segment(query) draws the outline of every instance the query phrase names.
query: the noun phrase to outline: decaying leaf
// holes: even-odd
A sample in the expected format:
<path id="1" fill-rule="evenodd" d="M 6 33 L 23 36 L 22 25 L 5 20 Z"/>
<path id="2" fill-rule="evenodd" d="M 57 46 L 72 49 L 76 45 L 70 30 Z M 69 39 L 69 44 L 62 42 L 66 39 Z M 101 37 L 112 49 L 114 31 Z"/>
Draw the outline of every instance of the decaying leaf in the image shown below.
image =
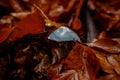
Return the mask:
<path id="1" fill-rule="evenodd" d="M 15 40 L 19 39 L 28 34 L 35 34 L 42 33 L 44 30 L 45 29 L 44 24 L 43 18 L 38 14 L 40 13 L 36 13 L 36 12 L 32 14 L 31 14 L 24 18 L 17 24 L 13 27 L 15 27 L 10 37 L 12 39 L 10 40 Z"/>
<path id="2" fill-rule="evenodd" d="M 120 53 L 120 44 L 117 42 L 110 39 L 99 39 L 97 40 L 93 41 L 95 42 L 90 43 L 90 45 L 89 46 L 98 48 L 106 51 L 110 53 Z"/>
<path id="3" fill-rule="evenodd" d="M 1 36 L 0 39 L 0 43 L 1 43 L 6 40 L 12 31 L 13 31 L 14 27 L 10 27 L 12 26 L 8 24 L 9 25 L 5 25 L 5 27 L 0 28 L 0 32 Z"/>
<path id="4" fill-rule="evenodd" d="M 99 62 L 101 67 L 102 67 L 103 71 L 107 73 L 108 74 L 112 74 L 119 75 L 120 73 L 120 66 L 119 68 L 120 65 L 120 61 L 119 63 L 120 59 L 119 61 L 120 54 L 118 53 L 114 54 L 110 54 L 109 52 L 109 54 L 105 52 L 101 51 L 97 51 L 95 50 L 92 52 L 94 52 Z M 103 74 L 103 76 L 104 76 L 104 75 Z"/>
<path id="5" fill-rule="evenodd" d="M 120 80 L 120 4 L 120 0 L 0 0 L 0 80 Z M 43 14 L 37 11 L 34 5 L 37 5 L 39 11 L 39 8 Z M 44 15 L 48 18 L 48 23 L 43 17 Z M 77 42 L 76 40 L 81 40 L 81 42 Z M 49 27 L 49 23 L 53 24 Z M 45 24 L 46 21 L 48 25 Z M 62 26 L 58 24 L 59 22 Z M 69 26 L 66 28 L 64 27 Z M 51 37 L 52 34 L 52 39 Z"/>
<path id="6" fill-rule="evenodd" d="M 10 0 L 8 1 L 10 6 L 12 6 L 13 10 L 16 12 L 21 12 L 25 10 L 23 6 L 20 1 L 16 0 Z"/>
<path id="7" fill-rule="evenodd" d="M 77 43 L 76 44 L 73 49 L 69 54 L 66 59 L 62 61 L 58 66 L 58 64 L 54 66 L 54 67 L 50 69 L 49 74 L 50 79 L 53 80 L 58 80 L 56 79 L 63 80 L 69 79 L 72 80 L 70 79 L 83 80 L 96 80 L 97 76 L 97 73 L 99 68 L 99 64 L 98 64 L 96 56 L 94 54 L 91 49 L 81 44 Z M 93 62 L 94 60 L 94 64 Z"/>
<path id="8" fill-rule="evenodd" d="M 117 55 L 111 55 L 107 57 L 108 62 L 112 65 L 111 66 L 118 75 L 120 74 L 120 69 L 119 65 L 120 67 L 119 58 L 120 55 L 119 54 Z M 117 56 L 117 57 L 116 58 L 116 56 Z"/>
<path id="9" fill-rule="evenodd" d="M 96 51 L 94 52 L 98 60 L 98 61 L 104 72 L 110 73 L 114 73 L 114 71 L 111 66 L 107 60 L 107 55 L 103 53 L 97 52 Z"/>
<path id="10" fill-rule="evenodd" d="M 105 75 L 99 78 L 98 80 L 119 80 L 120 79 L 119 75 L 109 74 L 110 75 Z"/>

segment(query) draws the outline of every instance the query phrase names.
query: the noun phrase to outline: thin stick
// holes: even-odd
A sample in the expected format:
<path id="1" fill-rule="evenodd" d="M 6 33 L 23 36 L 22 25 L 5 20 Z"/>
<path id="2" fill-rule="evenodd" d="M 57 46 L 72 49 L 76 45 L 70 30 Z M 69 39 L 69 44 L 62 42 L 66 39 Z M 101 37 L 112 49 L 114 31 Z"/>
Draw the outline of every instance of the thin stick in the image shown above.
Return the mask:
<path id="1" fill-rule="evenodd" d="M 45 13 L 40 9 L 42 8 L 40 8 L 35 4 L 33 4 L 34 7 L 40 11 L 43 16 L 47 19 L 49 18 L 45 15 Z"/>
<path id="2" fill-rule="evenodd" d="M 84 1 L 83 0 L 79 0 L 78 6 L 77 7 L 75 16 L 78 17 L 80 14 L 81 9 Z"/>

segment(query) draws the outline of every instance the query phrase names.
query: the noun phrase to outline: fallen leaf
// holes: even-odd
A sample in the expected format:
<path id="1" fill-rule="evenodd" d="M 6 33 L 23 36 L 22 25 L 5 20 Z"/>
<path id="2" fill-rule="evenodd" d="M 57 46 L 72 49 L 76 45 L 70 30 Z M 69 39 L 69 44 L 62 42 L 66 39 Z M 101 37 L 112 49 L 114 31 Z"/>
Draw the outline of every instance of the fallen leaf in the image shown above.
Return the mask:
<path id="1" fill-rule="evenodd" d="M 21 12 L 26 10 L 24 8 L 20 1 L 16 0 L 10 0 L 8 1 L 10 6 L 12 7 L 15 12 Z"/>
<path id="2" fill-rule="evenodd" d="M 91 47 L 95 47 L 108 52 L 111 53 L 119 53 L 120 51 L 120 44 L 117 42 L 110 39 L 100 39 L 96 40 L 88 45 Z"/>
<path id="3" fill-rule="evenodd" d="M 115 74 L 120 75 L 120 66 L 119 68 L 120 64 L 120 54 L 117 53 L 113 54 L 109 54 L 105 52 L 101 51 L 93 50 L 93 51 L 95 54 L 97 58 L 99 63 L 102 68 L 103 71 L 109 74 Z"/>
<path id="4" fill-rule="evenodd" d="M 36 11 L 35 13 L 31 14 L 24 18 L 17 24 L 14 26 L 15 28 L 12 33 L 10 37 L 11 37 L 11 41 L 12 39 L 13 41 L 19 39 L 24 36 L 28 34 L 35 34 L 42 33 L 44 30 L 45 26 L 44 25 L 44 21 L 42 17 L 40 15 L 40 13 L 39 15 Z"/>
<path id="5" fill-rule="evenodd" d="M 0 43 L 1 43 L 8 38 L 8 37 L 14 28 L 15 27 L 11 27 L 11 25 L 6 25 L 5 27 L 1 27 L 0 30 L 0 36 L 1 34 L 0 39 Z"/>
<path id="6" fill-rule="evenodd" d="M 112 55 L 107 57 L 108 61 L 111 65 L 111 66 L 115 72 L 119 75 L 120 75 L 120 62 L 116 60 L 120 58 L 120 56 L 118 54 L 117 57 L 114 57 L 114 55 Z"/>
<path id="7" fill-rule="evenodd" d="M 118 75 L 113 74 L 109 74 L 107 75 L 102 76 L 97 80 L 120 80 L 120 76 Z"/>
<path id="8" fill-rule="evenodd" d="M 101 52 L 93 50 L 93 51 L 95 54 L 98 60 L 98 61 L 104 72 L 109 73 L 114 73 L 114 71 L 112 67 L 108 61 L 107 59 L 107 55 Z"/>
<path id="9" fill-rule="evenodd" d="M 96 80 L 99 67 L 99 65 L 97 61 L 97 59 L 93 52 L 92 52 L 91 48 L 88 48 L 88 47 L 78 43 L 76 43 L 76 44 L 65 60 L 64 60 L 58 65 L 56 66 L 55 64 L 55 68 L 53 65 L 53 68 L 50 69 L 50 73 L 51 73 L 53 74 L 49 74 L 51 80 L 70 80 L 68 79 L 72 80 L 70 79 L 77 80 Z"/>

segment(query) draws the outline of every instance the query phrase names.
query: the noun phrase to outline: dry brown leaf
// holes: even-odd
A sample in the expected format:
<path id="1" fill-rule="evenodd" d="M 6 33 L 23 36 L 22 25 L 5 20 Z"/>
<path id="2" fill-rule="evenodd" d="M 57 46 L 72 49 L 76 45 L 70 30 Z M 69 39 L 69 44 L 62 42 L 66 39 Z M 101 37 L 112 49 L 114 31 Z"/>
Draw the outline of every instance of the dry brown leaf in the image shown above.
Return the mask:
<path id="1" fill-rule="evenodd" d="M 97 80 L 120 80 L 120 76 L 118 75 L 113 74 L 109 74 L 107 75 L 102 76 Z"/>
<path id="2" fill-rule="evenodd" d="M 114 55 L 108 56 L 107 55 L 107 59 L 109 63 L 115 72 L 119 75 L 120 75 L 120 62 L 118 61 L 120 57 L 119 53 L 118 55 L 115 55 L 118 57 L 114 57 Z M 117 61 L 117 59 L 118 59 L 118 60 Z"/>
<path id="3" fill-rule="evenodd" d="M 23 6 L 19 0 L 10 0 L 8 1 L 10 5 L 13 9 L 15 12 L 20 12 L 25 11 L 24 7 Z"/>
<path id="4" fill-rule="evenodd" d="M 53 80 L 70 80 L 68 79 L 72 80 L 70 79 L 77 80 L 96 80 L 99 67 L 99 65 L 97 61 L 97 59 L 93 52 L 92 52 L 91 48 L 89 48 L 81 44 L 77 43 L 76 44 L 73 49 L 69 54 L 66 59 L 61 62 L 62 66 L 62 69 L 60 66 L 56 66 L 52 69 L 51 67 L 50 72 L 50 73 L 54 73 L 51 75 L 50 74 L 50 78 Z"/>
<path id="5" fill-rule="evenodd" d="M 119 68 L 120 64 L 120 55 L 116 53 L 117 54 L 109 54 L 102 51 L 98 51 L 94 50 L 93 51 L 95 54 L 100 64 L 100 66 L 101 66 L 103 71 L 110 74 L 115 74 L 120 75 L 120 66 Z"/>
<path id="6" fill-rule="evenodd" d="M 80 79 L 79 76 L 80 76 L 79 72 L 78 72 L 75 70 L 66 70 L 68 71 L 64 71 L 63 73 L 57 75 L 50 80 L 79 80 L 83 79 L 81 80 L 87 80 L 89 79 L 82 78 Z"/>
<path id="7" fill-rule="evenodd" d="M 7 25 L 4 27 L 0 28 L 0 36 L 1 34 L 0 39 L 0 43 L 1 43 L 6 40 L 14 28 L 15 27 L 11 27 L 11 25 Z"/>
<path id="8" fill-rule="evenodd" d="M 104 72 L 109 73 L 114 73 L 114 71 L 111 65 L 108 61 L 107 59 L 107 55 L 102 52 L 97 51 L 93 50 L 93 51 L 95 54 L 98 60 L 98 61 Z"/>
<path id="9" fill-rule="evenodd" d="M 120 44 L 117 42 L 110 39 L 99 39 L 97 40 L 93 41 L 95 42 L 90 43 L 89 47 L 90 46 L 91 47 L 95 47 L 106 51 L 110 53 L 119 53 L 120 51 Z"/>
<path id="10" fill-rule="evenodd" d="M 113 40 L 119 43 L 120 45 L 120 38 L 114 38 L 111 40 Z"/>
<path id="11" fill-rule="evenodd" d="M 35 34 L 42 33 L 43 32 L 45 27 L 43 18 L 37 13 L 36 12 L 34 13 L 29 15 L 21 20 L 19 23 L 14 26 L 15 28 L 10 37 L 11 37 L 11 40 L 16 40 L 28 34 Z"/>

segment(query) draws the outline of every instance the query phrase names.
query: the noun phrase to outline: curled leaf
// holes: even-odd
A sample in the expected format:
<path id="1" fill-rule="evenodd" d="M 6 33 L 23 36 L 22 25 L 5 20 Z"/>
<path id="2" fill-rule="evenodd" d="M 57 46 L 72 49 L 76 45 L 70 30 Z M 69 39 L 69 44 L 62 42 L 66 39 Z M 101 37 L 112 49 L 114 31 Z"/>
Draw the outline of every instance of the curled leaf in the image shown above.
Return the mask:
<path id="1" fill-rule="evenodd" d="M 50 79 L 55 80 L 59 80 L 57 79 L 62 80 L 70 79 L 81 80 L 96 80 L 97 76 L 97 73 L 99 68 L 99 64 L 98 64 L 96 56 L 94 54 L 91 49 L 87 47 L 82 45 L 83 44 L 76 43 L 73 49 L 69 54 L 65 60 L 64 60 L 59 64 L 57 64 L 52 67 L 51 68 L 49 71 L 49 73 Z M 94 64 L 93 62 L 94 60 Z M 50 74 L 51 73 L 53 74 Z"/>
<path id="2" fill-rule="evenodd" d="M 0 43 L 1 43 L 6 40 L 12 31 L 13 31 L 14 27 L 11 27 L 11 25 L 7 25 L 4 27 L 0 28 L 0 32 L 1 36 L 0 37 Z"/>
<path id="3" fill-rule="evenodd" d="M 120 44 L 115 41 L 114 41 L 110 39 L 99 39 L 91 43 L 90 44 L 89 46 L 98 48 L 106 51 L 112 53 L 119 53 L 120 51 Z"/>
<path id="4" fill-rule="evenodd" d="M 10 37 L 12 41 L 13 40 L 19 39 L 28 34 L 36 34 L 40 33 L 44 31 L 44 21 L 42 17 L 37 13 L 36 12 L 32 14 L 31 14 L 24 18 L 17 24 L 14 26 L 15 28 Z"/>
<path id="5" fill-rule="evenodd" d="M 120 78 L 120 76 L 119 75 L 111 74 L 107 74 L 109 75 L 105 75 L 99 78 L 98 80 L 119 80 Z"/>

